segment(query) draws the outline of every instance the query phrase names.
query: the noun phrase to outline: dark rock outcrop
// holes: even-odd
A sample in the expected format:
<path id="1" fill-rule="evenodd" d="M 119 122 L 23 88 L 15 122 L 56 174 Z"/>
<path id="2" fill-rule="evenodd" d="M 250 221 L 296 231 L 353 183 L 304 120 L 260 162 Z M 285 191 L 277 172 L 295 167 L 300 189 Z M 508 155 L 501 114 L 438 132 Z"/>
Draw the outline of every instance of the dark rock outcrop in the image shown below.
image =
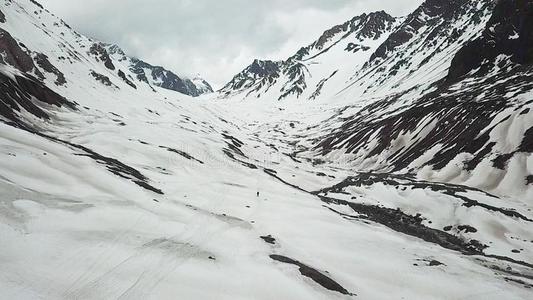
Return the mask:
<path id="1" fill-rule="evenodd" d="M 208 83 L 205 87 L 208 90 L 200 89 L 191 79 L 182 78 L 170 71 L 160 66 L 155 66 L 138 59 L 134 58 L 131 61 L 130 71 L 136 75 L 138 80 L 142 81 L 150 85 L 150 81 L 147 76 L 145 70 L 150 70 L 151 76 L 154 82 L 153 84 L 159 87 L 195 97 L 197 97 L 207 92 L 212 92 L 212 89 Z"/>
<path id="2" fill-rule="evenodd" d="M 66 81 L 64 74 L 60 71 L 53 65 L 49 61 L 47 56 L 41 53 L 37 53 L 35 56 L 35 61 L 39 67 L 40 67 L 44 70 L 49 73 L 55 74 L 57 78 L 55 82 L 56 85 L 63 85 L 67 82 Z"/>
<path id="3" fill-rule="evenodd" d="M 6 21 L 5 15 L 3 14 L 1 10 L 0 11 L 0 23 L 5 23 Z"/>
<path id="4" fill-rule="evenodd" d="M 368 188 L 376 184 L 381 184 L 387 186 L 392 186 L 402 188 L 429 190 L 453 197 L 464 204 L 461 205 L 468 208 L 476 207 L 512 218 L 520 219 L 529 222 L 533 222 L 533 220 L 518 212 L 505 208 L 495 206 L 472 199 L 466 196 L 470 192 L 482 193 L 489 197 L 496 199 L 499 197 L 480 190 L 461 185 L 438 183 L 420 180 L 408 175 L 402 175 L 382 173 L 359 173 L 355 176 L 349 177 L 343 181 L 331 187 L 321 190 L 320 193 L 338 193 L 336 194 L 345 193 L 347 188 L 352 187 L 363 187 Z M 457 228 L 469 232 L 477 232 L 476 228 L 466 225 L 462 225 Z M 451 230 L 450 226 L 445 232 Z"/>
<path id="5" fill-rule="evenodd" d="M 38 76 L 42 78 L 42 74 L 36 70 L 34 63 L 30 55 L 25 51 L 21 47 L 15 39 L 6 31 L 0 28 L 0 52 L 5 53 L 4 57 L 0 56 L 0 63 L 8 64 L 14 67 L 22 72 L 30 72 L 35 70 Z"/>
<path id="6" fill-rule="evenodd" d="M 62 107 L 66 107 L 75 111 L 76 106 L 65 98 L 51 90 L 35 78 L 28 75 L 25 77 L 19 76 L 15 76 L 15 80 L 5 75 L 0 73 L 0 106 L 0 115 L 13 122 L 20 125 L 24 125 L 24 120 L 20 119 L 18 114 L 23 109 L 37 117 L 44 119 L 50 118 L 46 108 L 38 104 L 40 103 Z M 37 102 L 32 99 L 38 100 Z"/>
<path id="7" fill-rule="evenodd" d="M 379 58 L 384 59 L 397 48 L 405 44 L 415 37 L 417 32 L 424 26 L 439 26 L 432 36 L 428 37 L 426 42 L 429 42 L 436 37 L 437 33 L 444 30 L 453 20 L 464 15 L 466 9 L 473 8 L 469 4 L 470 0 L 427 0 L 409 15 L 402 25 L 393 33 L 389 37 L 375 52 L 370 59 L 371 62 Z M 487 0 L 482 0 L 486 2 Z"/>
<path id="8" fill-rule="evenodd" d="M 34 0 L 30 0 L 31 4 L 32 3 L 41 9 L 44 9 L 44 7 L 38 2 Z"/>
<path id="9" fill-rule="evenodd" d="M 260 236 L 260 238 L 264 241 L 269 244 L 274 245 L 276 244 L 276 239 L 270 235 L 265 235 L 267 236 Z"/>
<path id="10" fill-rule="evenodd" d="M 282 63 L 268 60 L 263 61 L 255 59 L 254 62 L 238 74 L 219 91 L 228 95 L 235 91 L 250 89 L 250 87 L 254 91 L 258 91 L 264 86 L 275 83 L 280 76 L 281 72 Z"/>
<path id="11" fill-rule="evenodd" d="M 344 295 L 348 295 L 353 296 L 353 294 L 348 291 L 338 283 L 323 273 L 319 271 L 314 268 L 288 257 L 280 255 L 270 255 L 270 259 L 280 262 L 294 265 L 298 267 L 301 274 L 309 278 L 321 286 L 331 291 L 335 291 Z"/>
<path id="12" fill-rule="evenodd" d="M 381 224 L 395 231 L 419 238 L 427 242 L 436 244 L 444 248 L 459 252 L 468 255 L 482 255 L 487 246 L 474 239 L 467 241 L 441 230 L 431 228 L 423 224 L 423 219 L 420 215 L 415 216 L 409 215 L 403 212 L 399 209 L 395 209 L 372 205 L 362 204 L 323 196 L 319 196 L 325 203 L 348 206 L 359 215 L 357 218 L 370 221 Z"/>
<path id="13" fill-rule="evenodd" d="M 491 69 L 495 67 L 496 58 L 501 55 L 510 56 L 512 62 L 519 64 L 533 64 L 533 0 L 504 0 L 498 1 L 492 16 L 485 29 L 481 37 L 467 44 L 459 50 L 452 62 L 447 79 L 452 82 L 456 81 L 461 77 L 472 71 L 478 69 L 475 74 L 481 76 L 487 74 Z"/>
<path id="14" fill-rule="evenodd" d="M 116 88 L 117 88 L 111 81 L 109 77 L 98 73 L 93 70 L 92 70 L 90 74 L 93 77 L 98 81 L 104 85 L 107 86 L 111 87 L 112 86 Z"/>
<path id="15" fill-rule="evenodd" d="M 111 70 L 115 70 L 115 67 L 107 52 L 107 50 L 99 43 L 94 43 L 91 47 L 89 53 L 95 56 L 97 60 L 99 60 L 103 62 L 106 68 L 110 69 Z"/>
<path id="16" fill-rule="evenodd" d="M 135 79 L 129 75 L 126 71 L 119 70 L 118 75 L 129 85 L 135 88 L 132 81 L 138 80 L 149 85 L 153 92 L 157 91 L 152 87 L 155 86 L 171 90 L 194 97 L 213 92 L 213 89 L 209 83 L 203 79 L 198 77 L 193 79 L 180 77 L 173 72 L 160 66 L 156 66 L 136 58 L 130 57 L 117 45 L 113 44 L 102 44 L 114 61 L 123 62 L 129 62 L 128 71 L 134 74 Z M 126 76 L 120 75 L 124 72 Z"/>
<path id="17" fill-rule="evenodd" d="M 396 19 L 383 11 L 379 11 L 357 16 L 348 21 L 343 24 L 335 26 L 325 31 L 317 41 L 310 45 L 299 50 L 297 54 L 290 58 L 294 60 L 301 60 L 313 50 L 318 50 L 322 53 L 330 49 L 336 42 L 325 49 L 325 45 L 337 36 L 337 42 L 347 38 L 354 39 L 358 41 L 362 41 L 365 39 L 370 39 L 377 40 L 386 32 L 392 29 L 392 27 L 396 21 Z"/>
<path id="18" fill-rule="evenodd" d="M 137 89 L 137 86 L 130 80 L 126 77 L 125 73 L 121 70 L 118 71 L 118 76 L 127 84 L 132 87 L 132 88 Z"/>
<path id="19" fill-rule="evenodd" d="M 268 60 L 264 61 L 258 60 L 256 59 L 250 66 L 247 70 L 249 74 L 250 74 L 255 77 L 275 76 L 279 71 L 279 65 L 275 62 Z"/>

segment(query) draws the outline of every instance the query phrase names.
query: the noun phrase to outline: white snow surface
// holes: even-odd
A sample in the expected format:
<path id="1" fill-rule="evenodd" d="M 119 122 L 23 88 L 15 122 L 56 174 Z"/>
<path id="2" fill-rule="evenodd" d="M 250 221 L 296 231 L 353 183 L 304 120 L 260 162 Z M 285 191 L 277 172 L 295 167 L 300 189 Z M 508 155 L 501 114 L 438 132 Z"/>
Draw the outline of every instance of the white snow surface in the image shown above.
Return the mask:
<path id="1" fill-rule="evenodd" d="M 317 163 L 311 144 L 342 107 L 346 116 L 375 101 L 368 95 L 344 108 L 348 97 L 306 105 L 293 101 L 276 102 L 277 95 L 265 96 L 268 101 L 254 101 L 254 95 L 242 102 L 242 94 L 226 100 L 204 95 L 197 100 L 181 94 L 135 82 L 139 87 L 133 90 L 118 76 L 86 53 L 93 41 L 64 26 L 59 19 L 27 0 L 4 1 L 0 8 L 8 21 L 0 26 L 30 49 L 46 54 L 67 79 L 65 86 L 54 85 L 55 75 L 46 73 L 45 85 L 79 105 L 77 111 L 56 107 L 46 109 L 52 120 L 43 121 L 22 110 L 19 117 L 40 130 L 43 134 L 82 146 L 134 168 L 147 178 L 148 183 L 164 192 L 160 195 L 135 184 L 131 179 L 115 175 L 105 165 L 86 156 L 80 149 L 0 122 L 0 299 L 510 299 L 532 299 L 533 267 L 479 255 L 466 255 L 359 217 L 347 206 L 323 202 L 313 191 L 328 188 L 361 171 L 372 169 L 380 162 L 358 161 L 356 155 L 334 151 Z M 422 214 L 425 226 L 439 230 L 446 226 L 454 226 L 453 233 L 465 240 L 475 239 L 487 245 L 486 254 L 508 257 L 518 262 L 533 263 L 533 223 L 475 206 L 466 208 L 458 198 L 432 189 L 402 189 L 379 183 L 370 186 L 352 187 L 328 196 L 343 200 L 401 210 L 410 215 Z M 500 184 L 488 185 L 487 172 L 499 172 L 490 166 L 481 164 L 477 169 L 461 177 L 461 168 L 449 166 L 439 172 L 421 169 L 416 180 L 465 184 L 499 196 L 491 196 L 479 190 L 468 190 L 464 194 L 481 203 L 509 209 L 533 220 L 533 188 L 517 184 L 515 179 L 533 173 L 533 155 L 524 154 L 508 164 L 514 171 L 504 173 Z M 347 295 L 327 289 L 301 273 L 298 266 L 275 261 L 268 256 L 275 254 L 289 257 L 321 272 L 353 294 Z M 514 115 L 499 126 L 510 129 L 494 139 L 507 139 L 495 147 L 514 147 L 533 120 L 531 115 Z M 313 60 L 308 69 L 338 64 L 335 50 Z M 107 87 L 90 77 L 90 70 L 107 75 L 117 88 Z M 459 232 L 456 225 L 472 225 L 477 233 Z M 345 81 L 338 79 L 325 94 L 334 94 Z M 0 64 L 2 74 L 20 74 L 18 70 Z M 435 124 L 428 118 L 420 127 L 422 133 Z M 368 57 L 355 56 L 349 64 L 362 64 Z M 336 78 L 346 78 L 352 70 L 344 67 Z M 407 132 L 401 138 L 406 143 L 419 132 Z M 271 245 L 259 237 L 271 235 L 276 241 Z M 266 173 L 273 169 L 280 180 Z M 434 259 L 443 265 L 429 265 Z M 419 165 L 429 158 L 420 157 Z M 435 77 L 444 69 L 435 69 Z"/>

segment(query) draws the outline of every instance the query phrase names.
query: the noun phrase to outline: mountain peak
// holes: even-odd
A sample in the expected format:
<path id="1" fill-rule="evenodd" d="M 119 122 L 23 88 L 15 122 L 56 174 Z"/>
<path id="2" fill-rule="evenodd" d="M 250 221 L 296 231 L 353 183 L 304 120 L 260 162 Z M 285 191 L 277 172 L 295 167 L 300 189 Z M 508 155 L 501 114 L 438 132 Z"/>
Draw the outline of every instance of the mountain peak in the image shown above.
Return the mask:
<path id="1" fill-rule="evenodd" d="M 376 40 L 380 38 L 382 34 L 383 34 L 389 30 L 396 20 L 396 19 L 384 11 L 377 11 L 361 16 L 359 23 L 353 23 L 353 32 L 357 31 L 356 39 L 362 40 L 367 38 Z"/>
<path id="2" fill-rule="evenodd" d="M 123 57 L 127 55 L 125 53 L 119 46 L 115 44 L 104 44 L 107 49 L 108 53 L 111 55 L 118 55 Z"/>
<path id="3" fill-rule="evenodd" d="M 279 64 L 276 62 L 269 60 L 263 60 L 255 59 L 248 69 L 249 72 L 257 76 L 268 76 L 276 73 L 279 72 Z"/>
<path id="4" fill-rule="evenodd" d="M 368 38 L 376 40 L 393 25 L 396 19 L 384 11 L 375 11 L 377 12 L 366 13 L 353 17 L 352 19 L 342 24 L 333 27 L 325 31 L 314 43 L 309 46 L 309 48 L 314 48 L 318 50 L 322 50 L 327 47 L 328 43 L 337 37 L 341 39 L 353 34 L 355 38 L 361 41 Z"/>

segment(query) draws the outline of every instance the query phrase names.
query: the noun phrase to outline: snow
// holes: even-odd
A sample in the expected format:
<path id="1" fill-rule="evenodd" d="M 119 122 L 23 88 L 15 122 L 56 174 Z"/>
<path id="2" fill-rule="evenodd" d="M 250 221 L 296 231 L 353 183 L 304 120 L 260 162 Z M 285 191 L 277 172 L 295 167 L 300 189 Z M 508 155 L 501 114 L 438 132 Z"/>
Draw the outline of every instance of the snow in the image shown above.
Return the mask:
<path id="1" fill-rule="evenodd" d="M 355 87 L 337 95 L 357 66 L 362 66 L 372 52 L 346 55 L 343 44 L 304 63 L 311 73 L 329 75 L 342 64 L 343 68 L 324 85 L 323 95 L 310 105 L 302 105 L 302 101 L 277 101 L 281 80 L 257 101 L 254 95 L 222 99 L 206 94 L 198 100 L 175 92 L 140 84 L 133 90 L 112 71 L 86 53 L 92 41 L 62 26 L 53 26 L 61 21 L 45 12 L 34 14 L 35 4 L 22 0 L 1 7 L 7 18 L 6 29 L 29 48 L 44 52 L 67 79 L 66 86 L 55 86 L 53 74 L 45 73 L 47 86 L 78 104 L 78 111 L 46 107 L 52 121 L 45 122 L 23 111 L 19 118 L 34 125 L 45 137 L 0 122 L 0 292 L 0 298 L 20 299 L 531 299 L 532 290 L 505 278 L 519 279 L 530 285 L 531 267 L 479 255 L 466 255 L 363 218 L 353 218 L 359 214 L 346 205 L 327 203 L 312 192 L 333 186 L 363 171 L 386 170 L 385 160 L 397 150 L 412 144 L 421 135 L 427 135 L 437 124 L 429 115 L 416 126 L 417 130 L 401 132 L 392 148 L 369 160 L 365 152 L 346 154 L 342 147 L 322 157 L 312 146 L 324 133 L 342 124 L 338 118 L 349 118 L 379 100 L 379 95 L 363 95 Z M 413 180 L 435 184 L 463 184 L 502 196 L 498 198 L 472 188 L 456 195 L 428 188 L 412 188 L 408 179 L 402 179 L 406 190 L 379 182 L 367 186 L 351 187 L 328 196 L 343 200 L 401 210 L 410 215 L 422 214 L 426 227 L 439 230 L 448 225 L 474 225 L 477 233 L 453 232 L 464 239 L 476 239 L 488 245 L 486 253 L 533 263 L 531 222 L 477 206 L 463 207 L 462 195 L 486 205 L 509 209 L 533 220 L 532 188 L 516 182 L 533 172 L 533 154 L 522 153 L 510 159 L 507 171 L 494 169 L 487 159 L 472 171 L 463 170 L 464 160 L 472 155 L 462 153 L 440 172 L 424 166 Z M 533 121 L 532 115 L 515 112 L 504 122 L 507 111 L 495 120 L 490 139 L 496 141 L 495 150 L 505 153 L 516 148 Z M 147 183 L 164 191 L 162 195 L 143 188 L 128 178 L 111 173 L 106 164 L 90 158 L 81 149 L 45 136 L 84 146 L 105 157 L 113 158 L 147 176 Z M 298 270 L 297 266 L 274 261 L 269 254 L 288 256 L 321 272 L 357 296 L 344 295 L 324 288 Z M 89 69 L 108 76 L 119 89 L 110 89 L 91 78 Z M 421 167 L 445 145 L 436 145 L 409 167 Z M 426 74 L 431 78 L 441 77 L 445 62 Z M 0 64 L 0 73 L 21 75 L 18 70 Z M 126 71 L 127 60 L 120 61 L 120 53 L 113 61 L 119 69 Z M 374 49 L 388 37 L 363 42 Z M 268 234 L 277 240 L 272 246 L 259 238 Z M 312 87 L 324 78 L 315 75 L 306 82 Z M 401 101 L 387 108 L 390 114 L 403 106 Z M 423 88 L 407 93 L 402 101 L 419 94 Z M 400 85 L 403 89 L 421 78 L 405 76 L 412 82 Z M 73 53 L 72 62 L 58 58 Z M 307 90 L 301 99 L 309 97 L 314 89 Z M 429 266 L 433 259 L 445 265 Z"/>

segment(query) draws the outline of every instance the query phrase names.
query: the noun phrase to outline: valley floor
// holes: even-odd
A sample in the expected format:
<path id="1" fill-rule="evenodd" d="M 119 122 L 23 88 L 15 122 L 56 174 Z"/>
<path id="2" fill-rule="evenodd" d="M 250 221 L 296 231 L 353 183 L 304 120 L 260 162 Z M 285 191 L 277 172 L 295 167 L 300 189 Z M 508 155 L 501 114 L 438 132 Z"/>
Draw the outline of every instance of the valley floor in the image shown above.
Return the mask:
<path id="1" fill-rule="evenodd" d="M 247 104 L 206 103 L 160 97 L 130 103 L 103 101 L 94 108 L 80 108 L 79 112 L 56 111 L 53 122 L 38 134 L 0 123 L 0 246 L 0 291 L 3 299 L 427 299 L 530 299 L 533 295 L 533 213 L 522 199 L 503 198 L 463 186 L 422 181 L 405 174 L 373 174 L 325 157 L 318 159 L 311 148 L 322 123 L 335 111 L 319 106 L 303 111 L 291 106 L 278 107 Z"/>

